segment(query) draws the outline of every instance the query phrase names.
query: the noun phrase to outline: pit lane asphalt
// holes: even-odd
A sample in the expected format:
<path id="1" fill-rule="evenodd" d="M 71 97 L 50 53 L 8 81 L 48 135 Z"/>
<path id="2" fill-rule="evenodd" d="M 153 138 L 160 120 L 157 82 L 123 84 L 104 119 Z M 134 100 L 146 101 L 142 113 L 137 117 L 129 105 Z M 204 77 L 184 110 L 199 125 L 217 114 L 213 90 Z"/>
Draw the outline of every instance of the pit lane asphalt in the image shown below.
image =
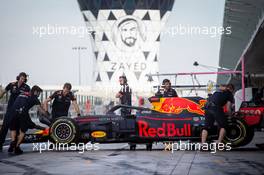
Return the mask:
<path id="1" fill-rule="evenodd" d="M 129 151 L 129 147 L 126 143 L 116 144 L 99 144 L 100 150 L 95 151 L 86 151 L 82 154 L 77 151 L 46 151 L 42 153 L 33 150 L 33 144 L 24 144 L 21 148 L 26 152 L 22 155 L 16 156 L 7 153 L 7 146 L 4 147 L 3 153 L 0 153 L 0 174 L 3 175 L 10 174 L 14 175 L 29 174 L 47 175 L 56 174 L 70 175 L 74 174 L 79 175 L 88 175 L 111 174 L 115 175 L 128 174 L 135 174 L 139 175 L 143 174 L 158 175 L 186 175 L 198 175 L 202 174 L 213 175 L 225 175 L 250 174 L 255 175 L 260 174 L 264 174 L 264 152 L 255 147 L 255 143 L 264 143 L 264 132 L 257 132 L 253 141 L 249 145 L 229 151 L 218 151 L 217 153 L 213 154 L 209 152 L 191 151 L 176 151 L 172 153 L 169 151 L 164 151 L 164 145 L 162 144 L 153 145 L 153 151 L 145 151 L 145 145 L 139 145 L 136 151 Z"/>

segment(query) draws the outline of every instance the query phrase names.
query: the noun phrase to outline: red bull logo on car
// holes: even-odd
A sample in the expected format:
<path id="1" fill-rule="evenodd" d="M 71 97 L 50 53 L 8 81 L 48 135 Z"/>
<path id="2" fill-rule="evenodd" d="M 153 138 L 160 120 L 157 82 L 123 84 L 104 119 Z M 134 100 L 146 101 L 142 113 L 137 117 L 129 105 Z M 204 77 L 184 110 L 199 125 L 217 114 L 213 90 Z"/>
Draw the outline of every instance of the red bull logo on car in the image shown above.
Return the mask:
<path id="1" fill-rule="evenodd" d="M 182 127 L 177 127 L 174 122 L 169 123 L 167 122 L 163 122 L 161 125 L 161 127 L 150 127 L 149 123 L 146 121 L 140 120 L 138 121 L 139 135 L 141 137 L 153 137 L 151 138 L 158 137 L 187 137 L 191 136 L 191 125 L 189 124 L 183 124 Z"/>
<path id="2" fill-rule="evenodd" d="M 154 110 L 165 113 L 181 114 L 184 110 L 186 110 L 191 113 L 194 113 L 200 115 L 204 115 L 205 111 L 201 108 L 203 108 L 206 102 L 207 101 L 203 99 L 198 101 L 200 102 L 198 103 L 193 101 L 186 98 L 181 98 L 177 97 L 175 98 L 162 98 L 159 104 L 153 104 Z"/>

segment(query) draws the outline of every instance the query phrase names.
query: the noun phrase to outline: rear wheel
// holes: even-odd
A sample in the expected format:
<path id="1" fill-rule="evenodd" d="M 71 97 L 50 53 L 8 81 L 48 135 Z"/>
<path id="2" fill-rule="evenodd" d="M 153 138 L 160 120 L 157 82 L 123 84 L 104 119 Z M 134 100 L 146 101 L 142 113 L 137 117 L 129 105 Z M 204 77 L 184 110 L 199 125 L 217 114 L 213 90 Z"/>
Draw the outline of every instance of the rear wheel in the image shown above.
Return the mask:
<path id="1" fill-rule="evenodd" d="M 62 117 L 64 118 L 59 118 L 52 123 L 50 129 L 50 137 L 51 137 L 53 142 L 58 143 L 63 143 L 67 144 L 77 142 L 79 137 L 79 130 L 78 126 L 74 120 L 70 118 L 68 118 Z"/>
<path id="2" fill-rule="evenodd" d="M 249 143 L 252 139 L 254 135 L 254 130 L 247 125 L 244 121 L 236 118 L 232 118 L 228 123 L 228 125 L 226 129 L 226 135 L 224 139 L 224 142 L 227 143 L 231 143 L 232 148 L 233 147 L 236 147 L 243 146 Z"/>
<path id="3" fill-rule="evenodd" d="M 242 144 L 241 142 L 241 146 L 242 146 L 246 145 L 250 143 L 254 137 L 254 130 L 255 132 L 254 127 L 248 127 L 247 130 L 247 135 L 244 141 L 243 142 Z"/>

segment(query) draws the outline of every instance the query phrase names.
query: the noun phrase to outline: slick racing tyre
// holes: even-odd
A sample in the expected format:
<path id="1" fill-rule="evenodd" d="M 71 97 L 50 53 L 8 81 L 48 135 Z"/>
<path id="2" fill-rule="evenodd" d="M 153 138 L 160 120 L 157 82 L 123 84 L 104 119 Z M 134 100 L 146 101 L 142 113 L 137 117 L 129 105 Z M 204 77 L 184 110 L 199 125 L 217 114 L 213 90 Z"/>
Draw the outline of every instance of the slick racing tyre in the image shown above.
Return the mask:
<path id="1" fill-rule="evenodd" d="M 226 129 L 226 135 L 224 139 L 224 141 L 227 145 L 227 143 L 231 143 L 231 147 L 236 147 L 243 146 L 249 143 L 252 139 L 254 135 L 254 130 L 247 125 L 244 121 L 236 118 L 233 118 L 228 121 L 228 125 Z"/>
<path id="2" fill-rule="evenodd" d="M 53 142 L 58 143 L 66 143 L 64 144 L 74 143 L 78 141 L 79 135 L 79 130 L 78 126 L 74 120 L 70 118 L 62 117 L 57 119 L 51 124 L 50 131 L 50 136 Z"/>
<path id="3" fill-rule="evenodd" d="M 246 145 L 250 143 L 254 137 L 254 131 L 255 133 L 254 127 L 247 127 L 247 135 L 243 142 L 241 143 L 241 147 L 242 146 Z"/>

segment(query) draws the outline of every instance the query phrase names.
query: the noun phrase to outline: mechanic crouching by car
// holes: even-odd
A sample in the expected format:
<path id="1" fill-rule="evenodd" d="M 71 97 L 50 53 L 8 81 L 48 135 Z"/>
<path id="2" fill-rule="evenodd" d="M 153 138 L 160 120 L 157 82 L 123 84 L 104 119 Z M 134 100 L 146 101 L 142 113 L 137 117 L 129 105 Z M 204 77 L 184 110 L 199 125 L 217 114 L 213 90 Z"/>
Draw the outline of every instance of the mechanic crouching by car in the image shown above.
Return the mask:
<path id="1" fill-rule="evenodd" d="M 121 90 L 116 94 L 116 98 L 119 98 L 120 102 L 121 105 L 125 105 L 130 106 L 132 105 L 131 101 L 131 97 L 132 91 L 129 86 L 127 82 L 127 80 L 126 76 L 120 76 L 119 78 L 119 82 L 121 86 Z M 131 110 L 127 108 L 121 108 L 121 115 L 129 115 L 131 114 Z"/>
<path id="2" fill-rule="evenodd" d="M 19 95 L 16 99 L 11 109 L 9 114 L 12 116 L 12 119 L 9 127 L 11 131 L 11 141 L 10 146 L 8 150 L 11 154 L 14 150 L 15 154 L 22 154 L 23 152 L 20 148 L 20 144 L 21 144 L 24 138 L 25 134 L 28 129 L 38 128 L 39 129 L 44 129 L 44 128 L 37 125 L 33 122 L 32 121 L 29 114 L 29 110 L 34 106 L 36 105 L 38 106 L 38 110 L 45 115 L 46 115 L 45 111 L 44 110 L 40 105 L 41 104 L 38 98 L 42 90 L 41 88 L 37 86 L 33 86 L 30 92 L 26 92 L 24 93 Z M 19 134 L 17 139 L 17 130 L 19 130 Z"/>
<path id="3" fill-rule="evenodd" d="M 158 92 L 154 95 L 157 97 L 178 97 L 177 92 L 171 87 L 171 83 L 169 79 L 164 79 L 162 83 L 162 85 L 164 89 L 163 95 L 160 91 L 159 89 Z"/>
<path id="4" fill-rule="evenodd" d="M 63 87 L 63 90 L 55 91 L 49 98 L 44 101 L 44 108 L 47 113 L 48 113 L 48 103 L 52 101 L 53 100 L 51 109 L 52 120 L 54 120 L 57 118 L 64 116 L 68 116 L 68 114 L 71 103 L 72 101 L 72 104 L 78 117 L 79 115 L 80 117 L 80 110 L 75 97 L 73 93 L 71 90 L 72 87 L 70 83 L 65 83 Z"/>
<path id="5" fill-rule="evenodd" d="M 10 96 L 8 102 L 6 113 L 4 117 L 3 124 L 0 133 L 0 151 L 2 151 L 6 136 L 8 132 L 8 127 L 11 121 L 12 116 L 10 114 L 9 116 L 10 110 L 16 99 L 21 93 L 28 92 L 30 91 L 30 87 L 26 84 L 27 80 L 27 76 L 28 76 L 25 72 L 21 72 L 16 78 L 17 81 L 13 82 L 10 83 L 6 86 L 4 91 L 0 93 L 0 100 L 6 93 L 10 92 Z"/>
<path id="6" fill-rule="evenodd" d="M 223 108 L 226 104 L 227 106 L 227 111 L 230 117 L 232 113 L 232 104 L 234 101 L 233 94 L 234 90 L 234 86 L 231 84 L 227 84 L 229 85 L 221 85 L 218 91 L 214 92 L 209 98 L 205 106 L 205 125 L 202 131 L 202 144 L 205 143 L 208 135 L 208 133 L 212 128 L 214 126 L 214 122 L 216 121 L 218 126 L 220 129 L 217 143 L 222 143 L 224 137 L 226 132 L 227 120 L 227 119 L 224 113 Z"/>

